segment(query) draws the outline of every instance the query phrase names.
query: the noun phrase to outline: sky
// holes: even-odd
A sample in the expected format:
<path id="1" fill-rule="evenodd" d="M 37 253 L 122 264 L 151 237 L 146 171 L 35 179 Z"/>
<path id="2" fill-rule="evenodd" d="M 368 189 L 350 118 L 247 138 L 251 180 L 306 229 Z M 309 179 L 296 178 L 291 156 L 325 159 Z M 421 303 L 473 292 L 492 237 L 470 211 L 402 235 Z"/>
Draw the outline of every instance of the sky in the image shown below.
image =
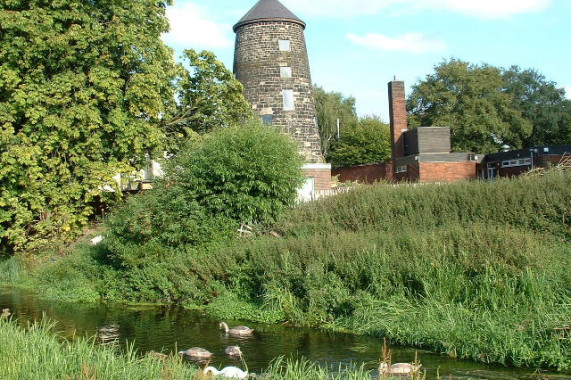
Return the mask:
<path id="1" fill-rule="evenodd" d="M 405 82 L 408 94 L 412 86 L 434 72 L 434 67 L 452 58 L 480 65 L 484 63 L 494 66 L 507 68 L 515 64 L 524 69 L 534 69 L 561 88 L 565 88 L 567 97 L 571 99 L 571 0 L 280 0 L 286 7 L 307 24 L 305 35 L 310 63 L 312 82 L 327 91 L 339 92 L 356 99 L 357 112 L 360 116 L 375 115 L 388 122 L 388 107 L 387 83 L 395 78 Z M 175 4 L 167 9 L 172 31 L 162 38 L 179 56 L 183 49 L 210 50 L 232 71 L 235 34 L 231 28 L 258 0 L 174 0 Z"/>

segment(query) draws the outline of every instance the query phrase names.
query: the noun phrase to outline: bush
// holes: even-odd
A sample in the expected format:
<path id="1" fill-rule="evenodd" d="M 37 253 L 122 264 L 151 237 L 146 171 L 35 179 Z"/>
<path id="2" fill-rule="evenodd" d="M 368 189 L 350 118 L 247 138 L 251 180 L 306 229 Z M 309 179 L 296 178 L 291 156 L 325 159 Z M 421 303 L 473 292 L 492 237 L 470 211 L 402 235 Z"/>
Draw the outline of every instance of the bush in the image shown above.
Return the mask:
<path id="1" fill-rule="evenodd" d="M 157 183 L 154 190 L 131 197 L 122 208 L 113 213 L 106 222 L 109 236 L 105 243 L 116 266 L 132 268 L 157 262 L 171 256 L 173 249 L 204 246 L 219 241 L 224 241 L 234 235 L 240 223 L 255 223 L 275 220 L 281 212 L 294 203 L 298 188 L 302 183 L 301 161 L 296 144 L 287 136 L 272 128 L 259 125 L 247 125 L 220 129 L 206 136 L 202 141 L 190 144 L 165 165 L 165 177 Z"/>

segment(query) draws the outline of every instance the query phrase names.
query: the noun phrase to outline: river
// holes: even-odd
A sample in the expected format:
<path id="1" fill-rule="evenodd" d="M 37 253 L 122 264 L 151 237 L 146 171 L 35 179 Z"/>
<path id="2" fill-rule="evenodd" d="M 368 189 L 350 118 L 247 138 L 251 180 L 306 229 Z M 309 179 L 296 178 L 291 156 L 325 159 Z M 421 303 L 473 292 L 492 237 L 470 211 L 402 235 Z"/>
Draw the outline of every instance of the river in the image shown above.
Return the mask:
<path id="1" fill-rule="evenodd" d="M 255 329 L 254 337 L 238 338 L 226 335 L 218 326 L 219 321 L 201 313 L 174 306 L 130 306 L 99 304 L 81 304 L 42 300 L 23 290 L 0 288 L 0 309 L 9 308 L 19 323 L 25 326 L 31 321 L 38 321 L 45 316 L 56 323 L 54 331 L 69 339 L 82 336 L 95 337 L 102 344 L 114 344 L 121 348 L 128 342 L 134 345 L 139 353 L 154 351 L 167 354 L 197 346 L 205 348 L 215 354 L 211 364 L 217 367 L 239 364 L 224 353 L 225 346 L 239 345 L 251 372 L 263 371 L 273 359 L 280 356 L 309 359 L 322 365 L 338 369 L 339 365 L 364 364 L 371 372 L 375 379 L 383 342 L 376 338 L 304 328 L 295 328 L 282 325 L 246 324 Z M 412 362 L 416 353 L 427 374 L 426 379 L 436 379 L 438 374 L 443 378 L 466 379 L 485 379 L 512 380 L 529 379 L 534 369 L 515 369 L 457 360 L 425 351 L 402 347 L 390 347 L 393 362 Z M 571 380 L 571 374 L 541 373 L 552 379 Z M 230 326 L 247 323 L 241 321 L 227 321 Z"/>

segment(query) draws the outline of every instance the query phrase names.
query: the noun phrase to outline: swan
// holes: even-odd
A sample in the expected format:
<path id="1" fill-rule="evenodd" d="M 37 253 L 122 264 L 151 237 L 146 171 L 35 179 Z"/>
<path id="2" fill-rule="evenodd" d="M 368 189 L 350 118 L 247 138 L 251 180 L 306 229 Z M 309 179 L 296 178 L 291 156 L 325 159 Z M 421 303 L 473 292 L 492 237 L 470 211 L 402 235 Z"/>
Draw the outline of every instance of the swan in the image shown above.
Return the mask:
<path id="1" fill-rule="evenodd" d="M 378 369 L 380 375 L 386 374 L 397 375 L 405 375 L 417 373 L 420 369 L 422 365 L 421 364 L 401 363 L 396 363 L 389 366 L 389 364 L 385 362 L 381 362 Z"/>
<path id="2" fill-rule="evenodd" d="M 230 356 L 235 356 L 239 357 L 243 355 L 239 346 L 229 346 L 225 348 L 225 353 Z"/>
<path id="3" fill-rule="evenodd" d="M 220 328 L 224 329 L 226 333 L 233 335 L 244 336 L 248 336 L 253 334 L 254 330 L 246 326 L 237 326 L 230 329 L 226 323 L 224 322 L 220 322 L 220 325 L 219 323 Z"/>
<path id="4" fill-rule="evenodd" d="M 203 348 L 197 347 L 193 347 L 183 351 L 179 351 L 179 354 L 186 355 L 190 357 L 199 358 L 210 358 L 213 354 L 207 350 Z"/>
<path id="5" fill-rule="evenodd" d="M 209 366 L 204 369 L 204 374 L 207 375 L 211 373 L 215 376 L 220 375 L 227 378 L 242 379 L 246 379 L 248 376 L 248 371 L 243 371 L 239 368 L 234 366 L 229 366 L 225 367 L 220 371 L 213 367 Z"/>

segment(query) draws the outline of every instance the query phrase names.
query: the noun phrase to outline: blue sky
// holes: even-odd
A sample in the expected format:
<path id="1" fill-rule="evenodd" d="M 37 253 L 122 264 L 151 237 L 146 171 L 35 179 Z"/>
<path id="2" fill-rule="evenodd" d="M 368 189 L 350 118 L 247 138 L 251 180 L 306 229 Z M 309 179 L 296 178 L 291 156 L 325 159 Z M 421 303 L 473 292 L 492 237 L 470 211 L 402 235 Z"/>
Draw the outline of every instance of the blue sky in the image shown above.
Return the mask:
<path id="1" fill-rule="evenodd" d="M 485 63 L 499 67 L 519 66 L 524 69 L 533 68 L 565 90 L 571 99 L 571 0 L 298 0 L 280 0 L 283 4 L 307 24 L 305 34 L 309 55 L 312 81 L 326 90 L 340 92 L 347 96 L 355 96 L 358 115 L 379 115 L 384 121 L 388 121 L 387 83 L 395 77 L 406 82 L 407 89 L 433 72 L 433 68 L 446 59 L 455 58 L 477 64 Z M 180 54 L 181 49 L 211 50 L 231 71 L 233 62 L 234 35 L 232 27 L 258 0 L 175 0 L 175 4 L 167 10 L 172 32 L 164 36 L 164 40 Z"/>

